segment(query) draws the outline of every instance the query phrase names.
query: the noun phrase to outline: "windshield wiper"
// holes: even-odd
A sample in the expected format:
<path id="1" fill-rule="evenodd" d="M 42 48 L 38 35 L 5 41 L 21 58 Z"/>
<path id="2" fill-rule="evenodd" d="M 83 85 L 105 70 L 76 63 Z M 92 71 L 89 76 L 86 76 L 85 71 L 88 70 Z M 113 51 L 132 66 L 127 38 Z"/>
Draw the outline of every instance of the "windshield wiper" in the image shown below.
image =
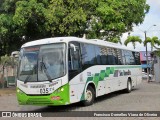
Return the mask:
<path id="1" fill-rule="evenodd" d="M 47 77 L 49 82 L 52 82 L 52 80 L 49 74 L 48 74 L 46 66 L 44 62 L 42 60 L 40 63 L 41 72 L 43 67 L 45 69 L 43 69 Z"/>
<path id="2" fill-rule="evenodd" d="M 31 75 L 28 75 L 24 81 L 24 84 L 26 84 L 31 77 Z M 37 64 L 36 66 L 35 64 L 32 70 L 33 71 L 37 68 Z"/>
<path id="3" fill-rule="evenodd" d="M 26 84 L 31 77 L 31 75 L 28 75 L 24 81 L 24 84 Z"/>

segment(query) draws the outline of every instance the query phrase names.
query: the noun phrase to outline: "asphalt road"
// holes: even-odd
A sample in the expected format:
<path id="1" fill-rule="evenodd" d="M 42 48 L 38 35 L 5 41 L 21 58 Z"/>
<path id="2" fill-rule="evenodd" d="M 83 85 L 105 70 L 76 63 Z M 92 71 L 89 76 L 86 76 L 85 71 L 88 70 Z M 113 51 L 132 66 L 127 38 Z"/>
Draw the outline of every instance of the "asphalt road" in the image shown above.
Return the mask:
<path id="1" fill-rule="evenodd" d="M 153 83 L 155 82 L 148 83 L 145 81 L 143 81 L 141 85 L 139 85 L 136 89 L 135 87 L 131 93 L 125 93 L 122 91 L 116 92 L 99 97 L 98 97 L 93 105 L 85 107 L 80 104 L 81 103 L 76 103 L 71 105 L 63 106 L 43 107 L 45 106 L 32 106 L 28 105 L 26 106 L 18 105 L 17 101 L 16 96 L 15 94 L 3 95 L 0 96 L 0 111 L 36 111 L 34 112 L 42 111 L 56 113 L 60 111 L 160 111 L 160 84 L 158 83 Z M 157 119 L 159 118 L 154 118 Z"/>

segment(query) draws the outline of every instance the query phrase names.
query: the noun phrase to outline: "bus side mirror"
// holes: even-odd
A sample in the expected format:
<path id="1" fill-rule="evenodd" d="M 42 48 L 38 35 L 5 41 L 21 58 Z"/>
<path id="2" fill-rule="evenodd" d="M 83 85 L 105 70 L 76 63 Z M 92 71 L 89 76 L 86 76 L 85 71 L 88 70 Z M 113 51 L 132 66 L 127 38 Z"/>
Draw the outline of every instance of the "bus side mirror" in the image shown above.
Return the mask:
<path id="1" fill-rule="evenodd" d="M 74 52 L 76 51 L 76 46 L 74 44 L 70 44 L 70 47 L 73 48 Z"/>

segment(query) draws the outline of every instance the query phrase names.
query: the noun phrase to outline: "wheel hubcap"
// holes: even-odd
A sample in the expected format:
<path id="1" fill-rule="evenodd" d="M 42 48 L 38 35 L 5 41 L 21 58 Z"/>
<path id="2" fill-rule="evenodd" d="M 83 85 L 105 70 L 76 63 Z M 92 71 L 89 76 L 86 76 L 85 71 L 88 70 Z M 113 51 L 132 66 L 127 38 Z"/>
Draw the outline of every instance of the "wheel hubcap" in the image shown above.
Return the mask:
<path id="1" fill-rule="evenodd" d="M 131 82 L 129 82 L 128 85 L 128 89 L 131 90 Z"/>
<path id="2" fill-rule="evenodd" d="M 92 92 L 88 90 L 86 92 L 86 100 L 90 102 L 92 99 Z"/>

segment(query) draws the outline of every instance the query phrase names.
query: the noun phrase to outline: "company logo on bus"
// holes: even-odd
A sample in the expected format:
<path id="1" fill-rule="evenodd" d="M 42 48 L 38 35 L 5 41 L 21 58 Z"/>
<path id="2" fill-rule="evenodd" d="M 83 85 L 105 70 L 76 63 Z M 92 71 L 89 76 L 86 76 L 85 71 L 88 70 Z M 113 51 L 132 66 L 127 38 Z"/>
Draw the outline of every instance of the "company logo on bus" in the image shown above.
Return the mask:
<path id="1" fill-rule="evenodd" d="M 45 88 L 47 86 L 45 85 L 41 84 L 43 85 L 31 85 L 30 88 Z"/>
<path id="2" fill-rule="evenodd" d="M 25 84 L 21 84 L 22 87 L 23 85 L 23 87 L 27 88 L 29 87 Z"/>
<path id="3" fill-rule="evenodd" d="M 131 75 L 131 71 L 130 70 L 124 71 L 126 70 L 115 70 L 114 75 L 114 77 L 123 76 Z"/>
<path id="4" fill-rule="evenodd" d="M 51 87 L 59 83 L 57 82 L 55 82 L 49 85 L 49 87 Z"/>

